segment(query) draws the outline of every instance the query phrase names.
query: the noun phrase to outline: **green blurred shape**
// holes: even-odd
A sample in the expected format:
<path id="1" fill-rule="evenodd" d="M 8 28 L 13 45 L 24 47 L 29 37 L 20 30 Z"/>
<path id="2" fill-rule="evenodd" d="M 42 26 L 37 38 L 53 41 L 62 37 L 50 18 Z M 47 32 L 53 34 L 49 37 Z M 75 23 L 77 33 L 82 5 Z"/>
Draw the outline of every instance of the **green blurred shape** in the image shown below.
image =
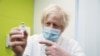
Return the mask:
<path id="1" fill-rule="evenodd" d="M 32 21 L 33 16 L 33 2 L 35 1 L 31 0 L 0 0 L 0 56 L 13 56 L 12 52 L 9 47 L 8 49 L 6 46 L 6 35 L 8 34 L 12 27 L 14 27 L 19 26 L 21 22 L 24 22 L 27 27 L 28 25 L 31 29 L 31 30 L 32 31 L 32 26 L 33 22 L 32 24 L 33 20 Z M 33 33 L 31 32 L 31 35 Z"/>

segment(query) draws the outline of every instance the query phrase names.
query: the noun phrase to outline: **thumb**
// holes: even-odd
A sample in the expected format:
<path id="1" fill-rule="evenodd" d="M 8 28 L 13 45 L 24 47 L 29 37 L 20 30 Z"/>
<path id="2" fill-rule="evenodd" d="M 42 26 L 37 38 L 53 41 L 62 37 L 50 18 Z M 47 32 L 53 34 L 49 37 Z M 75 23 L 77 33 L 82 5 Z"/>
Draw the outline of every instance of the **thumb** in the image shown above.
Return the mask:
<path id="1" fill-rule="evenodd" d="M 47 46 L 52 46 L 54 43 L 50 41 L 44 40 L 39 41 L 40 44 L 45 44 Z"/>
<path id="2" fill-rule="evenodd" d="M 28 33 L 25 29 L 24 31 L 24 35 L 26 39 L 28 37 Z"/>

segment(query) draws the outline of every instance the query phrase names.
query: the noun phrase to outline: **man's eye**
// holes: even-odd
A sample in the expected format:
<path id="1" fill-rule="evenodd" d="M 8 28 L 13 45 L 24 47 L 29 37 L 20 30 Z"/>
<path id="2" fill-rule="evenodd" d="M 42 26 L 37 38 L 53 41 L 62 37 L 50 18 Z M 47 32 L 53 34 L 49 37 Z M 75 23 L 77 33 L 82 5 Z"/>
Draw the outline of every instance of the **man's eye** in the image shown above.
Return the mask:
<path id="1" fill-rule="evenodd" d="M 56 24 L 54 24 L 52 25 L 56 28 L 60 27 Z"/>
<path id="2" fill-rule="evenodd" d="M 46 22 L 46 25 L 50 25 L 49 21 L 47 24 Z"/>

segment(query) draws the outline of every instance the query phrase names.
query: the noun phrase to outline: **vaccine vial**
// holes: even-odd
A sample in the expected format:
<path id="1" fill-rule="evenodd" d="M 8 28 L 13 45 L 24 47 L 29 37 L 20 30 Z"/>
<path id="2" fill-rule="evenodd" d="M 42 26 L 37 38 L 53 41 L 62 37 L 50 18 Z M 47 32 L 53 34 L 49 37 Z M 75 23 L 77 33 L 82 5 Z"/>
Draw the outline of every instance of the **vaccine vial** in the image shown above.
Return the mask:
<path id="1" fill-rule="evenodd" d="M 21 32 L 23 33 L 24 29 L 25 31 L 25 26 L 24 22 L 21 22 L 20 26 L 19 27 Z"/>

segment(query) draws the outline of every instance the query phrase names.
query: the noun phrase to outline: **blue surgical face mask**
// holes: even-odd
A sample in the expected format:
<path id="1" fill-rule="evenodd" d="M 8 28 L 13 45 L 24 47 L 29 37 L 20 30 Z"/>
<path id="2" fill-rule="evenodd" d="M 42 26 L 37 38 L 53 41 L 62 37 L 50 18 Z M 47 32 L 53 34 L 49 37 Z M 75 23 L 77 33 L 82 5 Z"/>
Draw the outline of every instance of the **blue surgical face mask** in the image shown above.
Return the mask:
<path id="1" fill-rule="evenodd" d="M 47 27 L 44 27 L 43 31 L 42 34 L 43 32 L 43 37 L 46 39 L 54 42 L 57 41 L 60 35 L 61 31 L 60 30 Z"/>

